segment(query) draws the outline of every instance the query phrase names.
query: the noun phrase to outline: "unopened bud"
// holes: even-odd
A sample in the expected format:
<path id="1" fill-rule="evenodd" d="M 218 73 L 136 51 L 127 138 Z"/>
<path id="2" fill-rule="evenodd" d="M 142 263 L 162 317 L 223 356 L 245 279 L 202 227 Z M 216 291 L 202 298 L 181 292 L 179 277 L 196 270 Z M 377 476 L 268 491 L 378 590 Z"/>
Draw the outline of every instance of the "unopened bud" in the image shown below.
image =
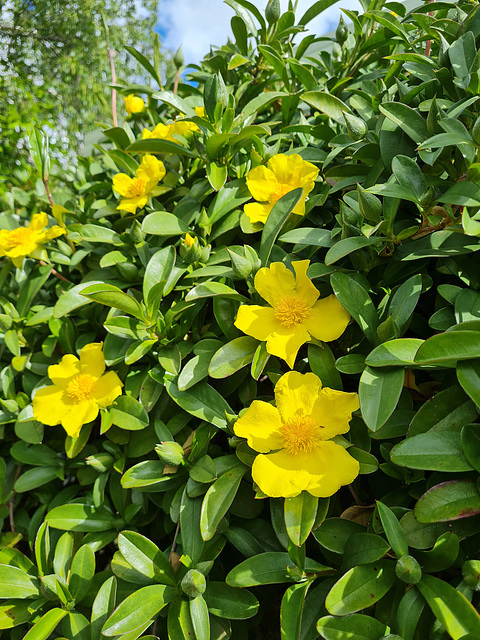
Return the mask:
<path id="1" fill-rule="evenodd" d="M 99 453 L 94 455 L 88 456 L 86 459 L 86 464 L 90 466 L 100 473 L 106 472 L 112 467 L 114 460 L 113 456 L 107 453 Z"/>
<path id="2" fill-rule="evenodd" d="M 347 40 L 348 34 L 348 28 L 343 18 L 343 16 L 341 16 L 335 34 L 336 41 L 341 45 Z"/>
<path id="3" fill-rule="evenodd" d="M 366 124 L 362 119 L 358 117 L 344 112 L 343 115 L 346 123 L 348 135 L 355 141 L 363 139 L 367 133 L 368 129 Z"/>
<path id="4" fill-rule="evenodd" d="M 183 240 L 181 240 L 180 249 L 180 255 L 188 264 L 192 264 L 200 260 L 202 256 L 202 248 L 200 245 L 197 237 L 191 236 L 188 232 Z"/>
<path id="5" fill-rule="evenodd" d="M 265 16 L 269 24 L 273 24 L 277 22 L 279 18 L 281 13 L 280 2 L 279 0 L 269 0 L 266 7 L 265 12 Z"/>
<path id="6" fill-rule="evenodd" d="M 167 465 L 174 466 L 178 466 L 184 463 L 184 452 L 183 447 L 179 444 L 173 441 L 169 441 L 167 442 L 163 442 L 155 446 L 155 451 L 162 462 L 163 462 Z"/>
<path id="7" fill-rule="evenodd" d="M 229 253 L 232 265 L 232 269 L 234 272 L 236 277 L 246 280 L 252 272 L 252 265 L 248 259 L 227 248 L 228 253 Z"/>
<path id="8" fill-rule="evenodd" d="M 182 49 L 182 45 L 180 45 L 175 54 L 173 58 L 174 63 L 176 68 L 178 69 L 183 66 L 184 62 L 184 57 Z"/>

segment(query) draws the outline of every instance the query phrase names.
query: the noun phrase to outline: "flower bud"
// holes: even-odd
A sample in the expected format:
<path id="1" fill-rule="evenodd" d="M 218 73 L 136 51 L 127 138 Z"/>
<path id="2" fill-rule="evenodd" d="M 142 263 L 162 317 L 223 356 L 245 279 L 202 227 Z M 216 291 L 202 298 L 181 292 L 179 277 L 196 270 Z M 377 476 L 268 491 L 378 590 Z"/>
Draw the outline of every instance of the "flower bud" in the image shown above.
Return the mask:
<path id="1" fill-rule="evenodd" d="M 277 22 L 279 18 L 281 13 L 280 2 L 279 0 L 269 0 L 266 7 L 265 12 L 265 16 L 269 24 L 273 24 Z"/>
<path id="2" fill-rule="evenodd" d="M 349 33 L 348 28 L 343 18 L 343 16 L 341 16 L 335 34 L 336 41 L 341 45 L 347 40 L 348 34 Z"/>
<path id="3" fill-rule="evenodd" d="M 167 442 L 163 442 L 155 446 L 155 451 L 162 462 L 163 462 L 167 465 L 176 466 L 183 464 L 184 460 L 184 452 L 183 447 L 179 444 L 173 441 L 169 441 Z"/>
<path id="4" fill-rule="evenodd" d="M 408 584 L 415 584 L 419 582 L 422 576 L 422 573 L 420 565 L 416 559 L 409 555 L 404 555 L 397 561 L 395 569 L 396 574 L 399 579 Z"/>
<path id="5" fill-rule="evenodd" d="M 252 272 L 252 265 L 250 261 L 246 258 L 241 256 L 237 253 L 227 248 L 228 253 L 229 253 L 232 265 L 232 269 L 236 277 L 245 280 L 249 277 Z"/>
<path id="6" fill-rule="evenodd" d="M 101 473 L 108 471 L 112 467 L 114 460 L 113 456 L 107 453 L 100 453 L 88 456 L 86 459 L 86 464 L 90 466 L 97 471 Z"/>
<path id="7" fill-rule="evenodd" d="M 181 240 L 180 249 L 180 255 L 188 264 L 192 264 L 196 262 L 201 259 L 202 255 L 202 248 L 200 245 L 197 237 L 194 237 L 187 233 L 184 239 Z"/>
<path id="8" fill-rule="evenodd" d="M 184 57 L 182 49 L 182 45 L 181 44 L 174 55 L 173 60 L 176 68 L 178 69 L 183 66 L 184 62 Z"/>
<path id="9" fill-rule="evenodd" d="M 182 580 L 181 585 L 182 590 L 188 597 L 194 598 L 204 593 L 206 588 L 206 583 L 205 576 L 198 570 L 193 569 L 189 570 Z"/>
<path id="10" fill-rule="evenodd" d="M 480 590 L 480 560 L 470 560 L 463 563 L 462 568 L 463 578 L 466 584 L 470 587 L 477 591 Z"/>
<path id="11" fill-rule="evenodd" d="M 134 114 L 142 112 L 145 106 L 145 104 L 142 98 L 138 97 L 133 94 L 130 94 L 124 98 L 125 102 L 125 108 L 128 114 Z"/>
<path id="12" fill-rule="evenodd" d="M 346 122 L 347 130 L 349 137 L 356 141 L 364 138 L 367 133 L 368 129 L 366 123 L 360 118 L 356 116 L 348 114 L 344 112 L 343 116 Z"/>

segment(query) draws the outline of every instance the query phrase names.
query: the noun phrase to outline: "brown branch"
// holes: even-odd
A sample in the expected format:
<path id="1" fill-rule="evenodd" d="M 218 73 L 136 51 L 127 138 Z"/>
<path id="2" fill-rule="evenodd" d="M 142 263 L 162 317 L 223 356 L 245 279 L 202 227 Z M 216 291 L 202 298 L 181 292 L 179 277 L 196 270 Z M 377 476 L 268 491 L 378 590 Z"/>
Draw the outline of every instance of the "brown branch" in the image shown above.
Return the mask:
<path id="1" fill-rule="evenodd" d="M 54 206 L 54 202 L 50 191 L 49 189 L 48 180 L 47 178 L 44 178 L 43 181 L 45 188 L 47 197 L 51 206 L 53 207 Z"/>
<path id="2" fill-rule="evenodd" d="M 173 91 L 174 94 L 177 94 L 179 81 L 180 77 L 180 73 L 178 69 L 175 76 Z"/>
<path id="3" fill-rule="evenodd" d="M 116 128 L 118 125 L 117 115 L 116 98 L 117 93 L 116 89 L 112 86 L 112 95 L 111 99 L 112 107 L 112 112 L 113 124 Z M 114 86 L 116 83 L 116 75 L 112 50 L 107 42 L 107 52 L 109 60 L 111 72 L 112 82 Z"/>
<path id="4" fill-rule="evenodd" d="M 52 267 L 51 269 L 51 273 L 56 277 L 61 280 L 70 284 L 74 284 L 73 283 L 62 275 Z M 39 261 L 42 266 L 46 266 L 48 264 L 42 260 L 41 260 Z"/>

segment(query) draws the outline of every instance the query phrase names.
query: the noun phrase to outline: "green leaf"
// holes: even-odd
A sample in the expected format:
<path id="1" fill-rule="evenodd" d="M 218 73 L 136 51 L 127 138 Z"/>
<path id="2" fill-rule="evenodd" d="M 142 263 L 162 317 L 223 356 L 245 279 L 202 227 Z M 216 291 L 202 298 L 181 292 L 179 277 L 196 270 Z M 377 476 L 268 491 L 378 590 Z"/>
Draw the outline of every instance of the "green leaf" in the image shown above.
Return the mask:
<path id="1" fill-rule="evenodd" d="M 20 599 L 36 597 L 40 595 L 38 580 L 17 567 L 3 564 L 0 564 L 0 598 L 15 598 Z"/>
<path id="2" fill-rule="evenodd" d="M 234 499 L 241 481 L 248 468 L 242 465 L 229 470 L 221 475 L 209 488 L 203 500 L 200 515 L 200 529 L 203 540 L 210 540 L 214 535 L 221 520 L 225 515 Z"/>
<path id="3" fill-rule="evenodd" d="M 422 276 L 418 274 L 409 278 L 399 286 L 393 295 L 389 304 L 389 312 L 393 320 L 398 326 L 401 333 L 403 332 L 418 302 L 422 289 Z"/>
<path id="4" fill-rule="evenodd" d="M 248 336 L 241 336 L 220 347 L 212 357 L 208 370 L 210 377 L 218 379 L 228 377 L 252 362 L 254 356 L 259 343 L 257 340 Z"/>
<path id="5" fill-rule="evenodd" d="M 415 469 L 452 472 L 470 471 L 472 467 L 463 452 L 459 432 L 437 431 L 430 431 L 406 439 L 395 446 L 390 453 L 391 460 L 397 465 Z"/>
<path id="6" fill-rule="evenodd" d="M 303 188 L 296 188 L 282 196 L 274 205 L 268 216 L 263 229 L 260 244 L 259 257 L 263 266 L 267 265 L 274 244 L 287 219 L 302 197 L 303 192 Z"/>
<path id="7" fill-rule="evenodd" d="M 415 359 L 416 364 L 438 364 L 454 362 L 461 360 L 467 360 L 480 357 L 480 332 L 463 330 L 452 332 L 446 332 L 435 335 L 424 342 L 417 352 Z"/>
<path id="8" fill-rule="evenodd" d="M 221 190 L 225 183 L 227 178 L 227 167 L 224 165 L 220 165 L 214 162 L 210 162 L 206 167 L 206 172 L 208 180 L 213 189 L 217 192 Z"/>
<path id="9" fill-rule="evenodd" d="M 82 291 L 94 284 L 104 284 L 95 280 L 91 282 L 85 282 L 73 287 L 61 294 L 54 308 L 54 317 L 59 318 L 68 314 L 72 311 L 80 307 L 91 303 L 92 301 L 87 299 L 82 295 Z"/>
<path id="10" fill-rule="evenodd" d="M 343 554 L 347 541 L 352 534 L 365 532 L 365 527 L 356 522 L 342 518 L 338 518 L 332 517 L 325 520 L 314 532 L 314 536 L 321 546 L 328 550 L 338 554 Z"/>
<path id="11" fill-rule="evenodd" d="M 432 610 L 434 614 L 446 630 L 453 640 L 461 640 L 461 638 L 468 634 L 478 635 L 480 627 L 480 616 L 473 606 L 465 597 L 465 596 L 449 584 L 433 576 L 428 575 L 423 575 L 421 580 L 416 586 Z"/>
<path id="12" fill-rule="evenodd" d="M 67 615 L 68 611 L 57 608 L 53 608 L 43 615 L 28 632 L 24 637 L 23 640 L 48 640 L 55 629 L 62 619 Z"/>
<path id="13" fill-rule="evenodd" d="M 409 431 L 409 436 L 414 436 L 434 428 L 436 431 L 445 430 L 458 430 L 464 425 L 474 421 L 478 415 L 474 404 L 462 390 L 459 386 L 453 386 L 438 393 L 431 399 L 422 405 L 412 420 Z"/>
<path id="14" fill-rule="evenodd" d="M 122 531 L 118 538 L 118 547 L 126 561 L 142 574 L 160 583 L 175 586 L 177 582 L 173 568 L 165 556 L 156 545 L 147 538 L 137 532 L 131 531 Z"/>
<path id="15" fill-rule="evenodd" d="M 20 316 L 24 316 L 29 309 L 33 300 L 45 284 L 49 277 L 52 271 L 52 267 L 49 265 L 44 265 L 35 270 L 21 285 L 18 298 L 16 305 L 17 310 Z"/>
<path id="16" fill-rule="evenodd" d="M 367 238 L 363 236 L 356 237 L 351 237 L 340 240 L 337 242 L 330 248 L 325 257 L 325 265 L 331 265 L 347 255 L 353 252 L 363 248 L 385 242 L 385 238 L 381 237 L 373 237 Z"/>
<path id="17" fill-rule="evenodd" d="M 195 638 L 195 633 L 191 619 L 189 603 L 185 598 L 178 598 L 169 606 L 167 623 L 168 627 L 168 635 L 169 639 L 182 640 L 190 640 Z"/>
<path id="18" fill-rule="evenodd" d="M 49 526 L 58 529 L 70 531 L 92 532 L 105 531 L 110 530 L 115 527 L 117 521 L 114 516 L 104 509 L 94 509 L 91 505 L 75 503 L 76 504 L 67 504 L 56 507 L 48 512 L 45 519 Z"/>
<path id="19" fill-rule="evenodd" d="M 393 412 L 396 406 L 402 390 L 404 381 L 404 368 L 395 368 L 375 369 L 367 366 L 361 375 L 359 386 L 359 399 L 362 416 L 369 429 L 374 432 L 384 425 Z"/>
<path id="20" fill-rule="evenodd" d="M 161 211 L 162 212 L 154 212 L 146 215 L 142 223 L 142 231 L 151 235 L 164 236 L 169 236 L 182 235 L 188 233 L 189 229 L 188 225 L 182 220 L 175 215 L 170 213 Z"/>
<path id="21" fill-rule="evenodd" d="M 323 387 L 327 387 L 339 390 L 343 390 L 343 386 L 341 378 L 335 366 L 335 360 L 332 352 L 328 344 L 321 342 L 320 345 L 312 344 L 308 344 L 308 360 L 311 371 L 321 379 Z"/>
<path id="22" fill-rule="evenodd" d="M 416 551 L 415 556 L 421 565 L 423 573 L 434 572 L 438 572 L 449 569 L 457 559 L 460 549 L 459 536 L 451 531 L 447 531 L 437 539 L 433 548 L 429 551 Z"/>
<path id="23" fill-rule="evenodd" d="M 402 155 L 398 155 L 392 159 L 392 170 L 397 180 L 401 186 L 413 193 L 416 200 L 420 201 L 427 188 L 425 177 L 417 163 L 410 157 Z"/>
<path id="24" fill-rule="evenodd" d="M 370 533 L 354 533 L 349 537 L 345 546 L 342 567 L 344 569 L 349 569 L 358 565 L 369 564 L 381 559 L 389 550 L 390 546 L 381 536 Z"/>
<path id="25" fill-rule="evenodd" d="M 292 543 L 299 547 L 302 546 L 308 537 L 314 525 L 317 512 L 318 502 L 318 498 L 303 490 L 298 496 L 291 498 L 286 498 L 284 505 L 284 517 L 287 533 Z"/>
<path id="26" fill-rule="evenodd" d="M 318 0 L 306 11 L 302 17 L 298 22 L 299 25 L 305 25 L 312 20 L 318 15 L 327 9 L 333 4 L 335 4 L 335 0 Z"/>
<path id="27" fill-rule="evenodd" d="M 468 87 L 470 80 L 470 70 L 476 55 L 475 36 L 472 31 L 467 31 L 462 35 L 454 40 L 448 49 L 448 53 L 452 66 L 453 71 L 457 80 L 456 84 L 465 89 Z"/>
<path id="28" fill-rule="evenodd" d="M 15 483 L 15 491 L 18 493 L 23 493 L 28 492 L 36 488 L 47 484 L 56 478 L 59 478 L 62 471 L 57 467 L 38 467 L 29 469 L 20 476 Z"/>
<path id="29" fill-rule="evenodd" d="M 145 303 L 150 315 L 152 315 L 155 302 L 160 299 L 163 294 L 163 290 L 170 276 L 175 265 L 176 252 L 174 247 L 170 245 L 156 252 L 150 259 L 146 268 L 143 283 L 143 296 Z"/>
<path id="30" fill-rule="evenodd" d="M 292 585 L 288 587 L 283 596 L 281 605 L 280 616 L 281 636 L 282 640 L 299 640 L 303 613 L 307 591 L 311 584 L 311 580 L 306 582 Z"/>
<path id="31" fill-rule="evenodd" d="M 122 429 L 129 430 L 141 430 L 148 426 L 149 422 L 149 418 L 147 412 L 141 404 L 131 396 L 122 395 L 116 399 L 114 404 L 109 411 L 113 419 L 113 423 Z"/>
<path id="32" fill-rule="evenodd" d="M 131 144 L 124 150 L 129 153 L 159 153 L 176 154 L 194 158 L 197 155 L 191 151 L 186 147 L 178 143 L 163 139 L 152 138 L 148 139 L 140 140 Z"/>
<path id="33" fill-rule="evenodd" d="M 76 553 L 72 561 L 70 569 L 70 575 L 68 585 L 70 593 L 76 602 L 80 602 L 87 595 L 95 573 L 95 555 L 92 549 L 89 545 L 83 544 Z"/>
<path id="34" fill-rule="evenodd" d="M 371 367 L 377 367 L 410 366 L 415 365 L 415 356 L 419 348 L 425 341 L 414 338 L 401 338 L 388 341 L 375 348 L 365 359 L 365 364 Z"/>
<path id="35" fill-rule="evenodd" d="M 13 599 L 5 601 L 3 604 L 0 604 L 0 630 L 8 629 L 26 623 L 31 617 L 30 606 L 31 602 Z"/>
<path id="36" fill-rule="evenodd" d="M 229 586 L 223 582 L 217 582 L 209 580 L 204 595 L 210 613 L 219 617 L 232 620 L 243 620 L 253 617 L 257 612 L 259 607 L 259 603 L 256 597 L 250 592 L 244 589 Z"/>
<path id="37" fill-rule="evenodd" d="M 289 243 L 309 246 L 324 247 L 331 247 L 333 242 L 330 231 L 326 229 L 313 228 L 309 227 L 300 227 L 287 232 L 280 236 L 279 241 Z"/>
<path id="38" fill-rule="evenodd" d="M 228 574 L 226 578 L 227 585 L 241 587 L 248 587 L 266 584 L 285 583 L 293 581 L 286 568 L 293 565 L 288 553 L 278 552 L 266 552 L 247 559 L 232 569 Z M 329 567 L 325 567 L 321 565 L 317 565 L 316 571 L 320 573 L 332 571 Z M 306 570 L 308 570 L 308 558 L 306 564 Z"/>
<path id="39" fill-rule="evenodd" d="M 98 591 L 92 606 L 91 623 L 91 631 L 92 639 L 100 637 L 101 630 L 104 624 L 114 609 L 117 589 L 117 581 L 114 575 L 105 580 Z"/>
<path id="40" fill-rule="evenodd" d="M 372 301 L 366 290 L 353 278 L 345 273 L 336 272 L 331 275 L 331 284 L 335 294 L 342 305 L 356 321 L 369 341 L 375 345 L 378 341 L 377 332 L 378 322 L 378 317 Z"/>
<path id="41" fill-rule="evenodd" d="M 474 469 L 480 472 L 480 433 L 478 424 L 467 424 L 462 428 L 461 435 L 461 441 L 464 454 L 467 459 Z"/>
<path id="42" fill-rule="evenodd" d="M 110 637 L 128 633 L 136 629 L 151 620 L 170 602 L 178 597 L 178 591 L 170 587 L 163 585 L 152 585 L 138 589 L 124 600 L 120 604 L 109 617 L 102 628 L 102 632 L 105 636 Z"/>
<path id="43" fill-rule="evenodd" d="M 356 640 L 381 640 L 385 635 L 387 630 L 385 625 L 371 616 L 360 614 L 355 614 L 344 617 L 324 616 L 317 621 L 317 632 L 326 640 Z"/>
<path id="44" fill-rule="evenodd" d="M 476 405 L 480 407 L 480 364 L 478 360 L 464 360 L 458 362 L 456 370 L 458 380 L 464 390 L 470 397 L 474 401 Z"/>
<path id="45" fill-rule="evenodd" d="M 202 595 L 189 599 L 190 614 L 193 628 L 194 628 L 196 640 L 210 640 L 210 620 L 207 605 Z"/>
<path id="46" fill-rule="evenodd" d="M 244 180 L 234 180 L 226 184 L 218 193 L 212 201 L 207 212 L 211 224 L 218 221 L 231 211 L 239 207 L 251 198 L 250 192 L 246 186 Z"/>
<path id="47" fill-rule="evenodd" d="M 447 230 L 442 230 L 412 241 L 407 241 L 395 250 L 395 256 L 400 260 L 408 261 L 428 257 L 445 257 L 464 254 L 480 250 L 480 239 L 468 237 L 462 234 Z M 480 206 L 479 202 L 474 206 Z M 478 186 L 476 190 L 478 194 Z"/>
<path id="48" fill-rule="evenodd" d="M 91 224 L 86 224 L 82 225 L 78 225 L 71 230 L 70 237 L 74 235 L 79 237 L 75 240 L 82 240 L 91 243 L 100 243 L 122 245 L 122 241 L 119 235 L 114 230 L 109 228 Z"/>
<path id="49" fill-rule="evenodd" d="M 182 542 L 183 552 L 190 557 L 193 562 L 197 563 L 201 558 L 205 545 L 204 541 L 201 535 L 200 526 L 200 522 L 203 499 L 200 497 L 193 498 L 189 497 L 185 488 L 182 495 L 180 507 L 180 527 L 182 534 Z"/>
<path id="50" fill-rule="evenodd" d="M 121 480 L 122 486 L 126 489 L 137 489 L 145 491 L 166 491 L 173 488 L 178 488 L 179 480 L 178 476 L 169 476 L 163 474 L 164 464 L 158 460 L 146 460 L 135 465 L 126 471 L 123 475 Z M 183 481 L 180 478 L 180 483 Z"/>
<path id="51" fill-rule="evenodd" d="M 234 300 L 238 300 L 245 303 L 247 300 L 244 296 L 238 293 L 232 288 L 222 283 L 212 281 L 200 284 L 190 290 L 185 297 L 186 302 L 189 302 L 205 298 L 216 297 L 229 298 Z"/>
<path id="52" fill-rule="evenodd" d="M 74 611 L 69 611 L 67 616 L 63 619 L 62 626 L 62 632 L 66 637 L 73 638 L 76 640 L 90 640 L 91 636 L 90 631 L 90 626 L 88 620 L 81 613 Z"/>
<path id="53" fill-rule="evenodd" d="M 407 105 L 400 102 L 385 102 L 379 105 L 380 112 L 402 129 L 412 140 L 418 144 L 422 143 L 429 135 L 426 122 L 422 116 L 416 111 Z"/>
<path id="54" fill-rule="evenodd" d="M 328 593 L 325 603 L 327 610 L 333 615 L 348 615 L 370 606 L 382 598 L 390 589 L 395 581 L 395 564 L 389 560 L 380 560 L 375 563 L 367 565 L 360 565 L 351 569 L 339 579 Z"/>
<path id="55" fill-rule="evenodd" d="M 408 554 L 409 551 L 405 534 L 401 526 L 392 510 L 381 502 L 377 500 L 377 510 L 387 539 L 391 547 L 398 559 Z"/>
<path id="56" fill-rule="evenodd" d="M 463 479 L 443 482 L 434 486 L 424 493 L 417 502 L 414 509 L 415 518 L 421 523 L 442 522 L 464 518 L 480 513 L 480 495 L 474 480 Z"/>
<path id="57" fill-rule="evenodd" d="M 165 380 L 165 387 L 171 398 L 183 409 L 192 415 L 208 422 L 222 429 L 227 429 L 227 423 L 225 413 L 234 414 L 232 409 L 220 393 L 206 383 L 202 382 L 185 391 L 180 391 L 174 380 Z"/>
<path id="58" fill-rule="evenodd" d="M 253 99 L 244 106 L 242 110 L 242 115 L 244 119 L 245 119 L 259 111 L 273 102 L 279 99 L 285 98 L 290 95 L 284 92 L 279 92 L 273 91 L 271 92 L 266 92 L 262 93 Z"/>
<path id="59" fill-rule="evenodd" d="M 140 303 L 134 298 L 115 286 L 104 283 L 92 285 L 82 289 L 82 295 L 92 300 L 110 307 L 116 308 L 141 320 L 144 320 L 144 314 Z"/>
<path id="60" fill-rule="evenodd" d="M 126 50 L 137 60 L 159 85 L 162 85 L 161 79 L 157 73 L 156 69 L 144 55 L 133 47 L 124 45 L 125 50 Z"/>
<path id="61" fill-rule="evenodd" d="M 345 121 L 343 116 L 343 112 L 351 114 L 350 108 L 338 98 L 332 95 L 322 91 L 313 90 L 304 93 L 300 96 L 301 100 L 305 102 L 314 108 L 340 124 L 344 125 Z"/>

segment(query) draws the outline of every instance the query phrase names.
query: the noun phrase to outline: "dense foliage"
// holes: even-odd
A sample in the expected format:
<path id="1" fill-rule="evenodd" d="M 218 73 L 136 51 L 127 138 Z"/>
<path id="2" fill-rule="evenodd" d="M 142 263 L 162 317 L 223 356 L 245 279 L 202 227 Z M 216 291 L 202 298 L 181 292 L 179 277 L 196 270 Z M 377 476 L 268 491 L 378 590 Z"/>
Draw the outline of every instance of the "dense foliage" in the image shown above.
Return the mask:
<path id="1" fill-rule="evenodd" d="M 400 2 L 364 2 L 364 15 L 345 10 L 353 25 L 350 31 L 340 22 L 334 43 L 302 33 L 306 25 L 332 2 L 320 0 L 301 17 L 270 0 L 264 17 L 248 0 L 231 0 L 234 41 L 209 53 L 184 85 L 177 74 L 161 92 L 144 86 L 145 106 L 129 98 L 127 123 L 105 130 L 91 157 L 80 157 L 77 171 L 52 182 L 47 139 L 34 129 L 30 141 L 41 189 L 21 201 L 13 194 L 0 215 L 1 291 L 1 458 L 0 638 L 83 640 L 153 638 L 212 640 L 254 638 L 311 639 L 473 640 L 479 637 L 480 445 L 480 271 L 476 253 L 480 248 L 480 116 L 480 6 L 469 1 L 421 3 L 409 12 Z M 155 66 L 138 52 L 135 58 L 156 78 Z M 140 93 L 135 86 L 123 88 L 125 97 Z"/>

